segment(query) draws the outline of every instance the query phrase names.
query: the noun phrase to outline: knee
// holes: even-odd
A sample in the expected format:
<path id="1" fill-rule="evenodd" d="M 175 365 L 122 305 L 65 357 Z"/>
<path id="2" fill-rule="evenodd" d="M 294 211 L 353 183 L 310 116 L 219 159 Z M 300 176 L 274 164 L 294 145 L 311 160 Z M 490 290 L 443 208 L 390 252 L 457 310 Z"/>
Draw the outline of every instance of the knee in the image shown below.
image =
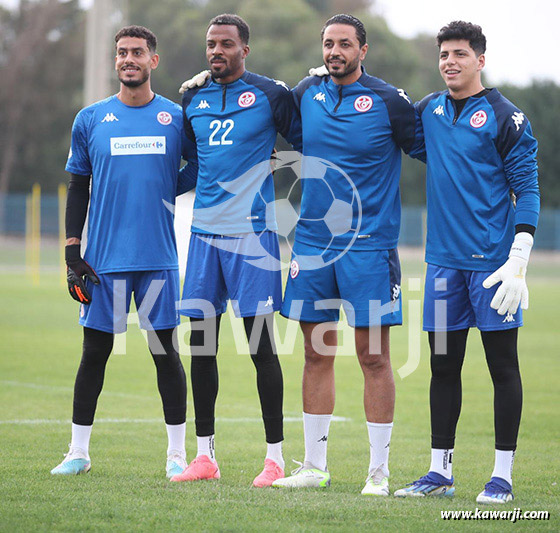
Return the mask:
<path id="1" fill-rule="evenodd" d="M 510 385 L 521 381 L 521 378 L 518 364 L 516 360 L 512 360 L 505 364 L 493 365 L 489 363 L 489 369 L 493 383 L 497 385 L 500 384 Z"/>
<path id="2" fill-rule="evenodd" d="M 81 362 L 81 366 L 104 366 L 106 363 L 109 357 L 113 347 L 113 334 L 87 328 L 84 328 L 84 335 L 82 357 Z"/>
<path id="3" fill-rule="evenodd" d="M 391 369 L 390 355 L 384 353 L 376 354 L 371 354 L 366 350 L 358 352 L 358 359 L 363 372 L 370 374 L 377 374 Z"/>
<path id="4" fill-rule="evenodd" d="M 432 378 L 439 379 L 460 379 L 462 363 L 452 356 L 448 355 L 432 355 L 431 360 L 431 370 Z"/>
<path id="5" fill-rule="evenodd" d="M 326 369 L 331 368 L 334 364 L 334 357 L 318 353 L 315 349 L 311 341 L 306 341 L 304 344 L 305 366 L 308 369 Z"/>

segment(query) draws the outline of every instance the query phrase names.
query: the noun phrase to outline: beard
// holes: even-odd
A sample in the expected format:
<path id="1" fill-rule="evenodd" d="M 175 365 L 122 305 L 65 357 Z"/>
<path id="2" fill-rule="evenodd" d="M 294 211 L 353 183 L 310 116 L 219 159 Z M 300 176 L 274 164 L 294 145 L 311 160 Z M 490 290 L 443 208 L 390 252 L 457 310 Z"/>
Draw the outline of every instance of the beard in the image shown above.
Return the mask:
<path id="1" fill-rule="evenodd" d="M 144 71 L 142 77 L 139 79 L 130 79 L 124 78 L 119 75 L 118 77 L 120 82 L 125 86 L 131 88 L 139 87 L 140 86 L 147 82 L 150 76 L 150 74 L 148 71 Z"/>
<path id="2" fill-rule="evenodd" d="M 339 68 L 335 70 L 331 68 L 328 61 L 326 65 L 328 70 L 331 77 L 338 78 L 343 78 L 351 74 L 356 71 L 359 65 L 359 58 L 357 57 L 356 59 L 350 62 L 347 62 Z"/>
<path id="3" fill-rule="evenodd" d="M 231 68 L 225 64 L 220 64 L 221 69 L 220 70 L 216 70 L 216 68 L 211 64 L 210 66 L 211 74 L 214 79 L 218 79 L 228 77 L 232 72 Z"/>

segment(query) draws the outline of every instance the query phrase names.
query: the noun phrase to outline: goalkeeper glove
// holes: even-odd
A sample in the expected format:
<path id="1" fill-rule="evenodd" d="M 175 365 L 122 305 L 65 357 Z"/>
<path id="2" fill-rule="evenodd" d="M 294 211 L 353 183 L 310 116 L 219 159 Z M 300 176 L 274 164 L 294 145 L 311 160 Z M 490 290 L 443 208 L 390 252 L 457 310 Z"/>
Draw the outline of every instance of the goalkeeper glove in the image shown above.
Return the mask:
<path id="1" fill-rule="evenodd" d="M 65 257 L 67 268 L 67 279 L 69 292 L 73 299 L 83 304 L 87 305 L 91 303 L 91 296 L 88 291 L 85 284 L 84 278 L 86 278 L 96 285 L 100 283 L 98 276 L 90 265 L 80 256 L 80 244 L 74 244 L 65 246 Z"/>
<path id="2" fill-rule="evenodd" d="M 533 236 L 529 233 L 525 232 L 521 232 L 516 235 L 509 254 L 509 257 L 506 263 L 483 281 L 483 287 L 487 289 L 493 287 L 496 283 L 501 282 L 500 286 L 497 290 L 490 304 L 491 308 L 496 309 L 499 315 L 503 315 L 507 312 L 514 315 L 517 311 L 520 304 L 522 310 L 528 308 L 529 300 L 529 294 L 525 279 L 528 262 L 533 242 Z"/>
<path id="3" fill-rule="evenodd" d="M 314 68 L 309 69 L 309 74 L 310 76 L 314 76 L 323 77 L 329 75 L 329 71 L 325 65 L 322 65 L 322 66 Z"/>
<path id="4" fill-rule="evenodd" d="M 179 89 L 179 93 L 182 94 L 188 90 L 197 87 L 201 87 L 211 75 L 209 70 L 204 70 L 202 71 L 183 83 Z"/>

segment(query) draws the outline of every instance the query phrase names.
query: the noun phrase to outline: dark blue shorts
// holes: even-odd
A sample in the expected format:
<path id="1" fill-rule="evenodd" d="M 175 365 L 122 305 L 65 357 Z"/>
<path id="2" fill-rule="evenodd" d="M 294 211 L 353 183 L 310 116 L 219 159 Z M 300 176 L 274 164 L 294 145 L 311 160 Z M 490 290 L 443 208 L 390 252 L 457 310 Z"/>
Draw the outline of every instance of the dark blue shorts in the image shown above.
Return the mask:
<path id="1" fill-rule="evenodd" d="M 399 259 L 397 250 L 350 251 L 343 253 L 338 250 L 324 250 L 296 242 L 281 313 L 285 317 L 305 322 L 335 322 L 339 320 L 339 311 L 341 304 L 351 327 L 368 327 L 378 325 L 402 325 L 402 301 L 400 292 L 401 276 Z M 322 267 L 313 268 L 314 261 L 310 261 L 310 267 L 306 269 L 306 257 L 313 257 L 318 255 L 323 255 Z"/>
<path id="2" fill-rule="evenodd" d="M 515 314 L 499 315 L 496 310 L 491 308 L 490 304 L 500 284 L 486 290 L 482 285 L 483 281 L 493 272 L 484 272 L 452 269 L 428 264 L 425 285 L 423 330 L 432 332 L 453 331 L 476 327 L 482 331 L 506 330 L 523 326 L 522 312 L 520 308 Z"/>
<path id="3" fill-rule="evenodd" d="M 99 274 L 100 284 L 96 285 L 88 281 L 86 285 L 92 297 L 90 305 L 81 305 L 79 322 L 82 326 L 112 333 L 121 333 L 127 330 L 127 317 L 133 292 L 139 317 L 140 327 L 146 330 L 158 330 L 175 328 L 180 322 L 176 308 L 180 292 L 179 274 L 177 270 L 161 270 L 159 271 L 142 271 Z"/>
<path id="4" fill-rule="evenodd" d="M 281 276 L 281 266 L 277 234 L 268 230 L 259 235 L 247 234 L 232 236 L 221 236 L 192 233 L 190 241 L 180 315 L 196 318 L 203 318 L 223 314 L 227 307 L 227 299 L 231 300 L 233 309 L 237 317 L 246 317 L 266 314 L 280 309 L 282 297 Z"/>

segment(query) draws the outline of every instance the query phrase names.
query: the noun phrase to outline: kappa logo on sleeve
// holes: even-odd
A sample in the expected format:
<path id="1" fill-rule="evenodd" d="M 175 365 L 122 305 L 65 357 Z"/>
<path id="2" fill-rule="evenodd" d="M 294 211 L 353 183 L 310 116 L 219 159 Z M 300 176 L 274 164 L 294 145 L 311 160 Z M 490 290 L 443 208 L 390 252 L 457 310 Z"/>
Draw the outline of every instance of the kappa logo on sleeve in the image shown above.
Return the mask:
<path id="1" fill-rule="evenodd" d="M 280 86 L 284 88 L 287 92 L 288 91 L 290 90 L 287 84 L 284 82 L 280 80 L 274 80 L 275 84 Z"/>
<path id="2" fill-rule="evenodd" d="M 511 117 L 516 127 L 516 131 L 519 131 L 520 127 L 524 121 L 525 117 L 523 113 L 521 112 L 515 112 Z"/>
<path id="3" fill-rule="evenodd" d="M 411 100 L 410 99 L 406 93 L 403 89 L 397 89 L 399 96 L 406 100 L 409 104 L 411 104 Z"/>
<path id="4" fill-rule="evenodd" d="M 133 137 L 113 137 L 110 139 L 112 156 L 137 155 L 143 155 L 166 154 L 166 136 L 135 136 Z"/>

